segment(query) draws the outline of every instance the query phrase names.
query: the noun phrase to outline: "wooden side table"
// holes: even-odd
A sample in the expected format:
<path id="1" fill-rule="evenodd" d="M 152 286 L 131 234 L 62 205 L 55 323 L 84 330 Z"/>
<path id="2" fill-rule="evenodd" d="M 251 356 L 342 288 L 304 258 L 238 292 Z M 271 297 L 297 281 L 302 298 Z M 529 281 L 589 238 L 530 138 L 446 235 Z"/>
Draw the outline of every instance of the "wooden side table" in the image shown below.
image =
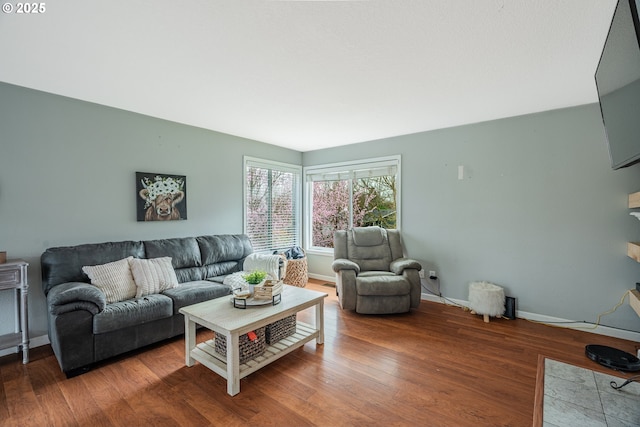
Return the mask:
<path id="1" fill-rule="evenodd" d="M 21 347 L 23 354 L 23 364 L 29 363 L 29 341 L 28 318 L 28 308 L 27 304 L 28 288 L 27 271 L 28 263 L 23 260 L 11 260 L 0 265 L 0 291 L 9 290 L 14 291 L 16 305 L 15 316 L 15 325 L 14 332 L 0 336 L 0 349 L 4 349 L 16 346 Z"/>

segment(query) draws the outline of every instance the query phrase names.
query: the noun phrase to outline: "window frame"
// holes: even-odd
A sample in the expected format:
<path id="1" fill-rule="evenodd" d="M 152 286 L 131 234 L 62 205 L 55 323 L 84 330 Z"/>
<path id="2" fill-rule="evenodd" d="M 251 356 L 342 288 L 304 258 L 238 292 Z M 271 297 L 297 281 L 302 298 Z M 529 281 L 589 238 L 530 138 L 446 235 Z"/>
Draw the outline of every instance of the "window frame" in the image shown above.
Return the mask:
<path id="1" fill-rule="evenodd" d="M 242 170 L 243 176 L 243 187 L 242 191 L 243 199 L 243 233 L 249 235 L 247 221 L 247 183 L 247 167 L 254 167 L 275 170 L 294 174 L 294 186 L 295 184 L 293 198 L 295 222 L 296 224 L 295 231 L 294 245 L 302 245 L 302 216 L 303 200 L 302 195 L 303 191 L 302 186 L 303 168 L 299 165 L 292 164 L 249 156 L 243 156 L 243 166 Z M 281 248 L 273 248 L 269 249 L 264 249 L 256 250 L 256 252 L 270 252 L 276 249 L 283 249 Z"/>
<path id="2" fill-rule="evenodd" d="M 401 155 L 392 155 L 383 157 L 371 158 L 334 163 L 309 166 L 303 168 L 304 190 L 304 248 L 307 253 L 332 256 L 334 251 L 333 248 L 327 248 L 311 246 L 312 238 L 312 225 L 313 181 L 310 176 L 316 174 L 327 174 L 365 169 L 369 168 L 373 169 L 387 165 L 396 167 L 396 229 L 400 230 L 401 226 Z M 349 179 L 350 197 L 353 198 L 353 186 L 352 179 Z M 351 216 L 350 224 L 354 218 Z"/>

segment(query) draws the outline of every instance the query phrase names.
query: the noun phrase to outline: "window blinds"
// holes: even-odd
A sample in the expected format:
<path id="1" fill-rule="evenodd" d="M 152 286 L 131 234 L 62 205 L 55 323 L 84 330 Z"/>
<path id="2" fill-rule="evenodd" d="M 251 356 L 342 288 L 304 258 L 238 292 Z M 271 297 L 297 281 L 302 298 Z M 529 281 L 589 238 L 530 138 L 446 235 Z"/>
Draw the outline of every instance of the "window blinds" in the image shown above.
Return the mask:
<path id="1" fill-rule="evenodd" d="M 299 244 L 299 217 L 298 206 L 300 170 L 284 165 L 253 160 L 246 160 L 245 165 L 245 232 L 249 237 L 255 251 L 271 250 L 290 247 Z"/>
<path id="2" fill-rule="evenodd" d="M 336 181 L 350 179 L 357 179 L 382 176 L 396 175 L 398 170 L 398 161 L 394 160 L 383 161 L 349 165 L 348 167 L 342 166 L 337 166 L 319 169 L 312 169 L 308 170 L 305 176 L 306 182 L 323 181 Z"/>

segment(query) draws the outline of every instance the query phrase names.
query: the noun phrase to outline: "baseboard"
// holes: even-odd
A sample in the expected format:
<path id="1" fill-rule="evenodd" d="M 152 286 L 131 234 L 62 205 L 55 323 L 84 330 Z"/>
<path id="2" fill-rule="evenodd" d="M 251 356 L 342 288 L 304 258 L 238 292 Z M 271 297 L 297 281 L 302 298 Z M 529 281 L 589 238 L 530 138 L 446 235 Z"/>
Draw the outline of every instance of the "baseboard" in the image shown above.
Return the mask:
<path id="1" fill-rule="evenodd" d="M 333 283 L 335 283 L 336 279 L 336 277 L 334 276 L 328 276 L 310 273 L 309 272 L 308 277 L 311 278 L 321 280 Z"/>
<path id="2" fill-rule="evenodd" d="M 30 339 L 29 347 L 34 348 L 45 345 L 50 344 L 49 339 L 47 335 L 43 335 L 31 338 Z M 0 351 L 0 357 L 21 352 L 17 347 L 13 347 L 1 350 Z"/>
<path id="3" fill-rule="evenodd" d="M 577 322 L 567 319 L 558 318 L 519 310 L 516 310 L 516 317 L 554 326 L 583 331 L 632 341 L 636 342 L 640 342 L 640 332 L 627 331 L 605 326 L 595 325 L 591 323 Z M 450 304 L 451 303 L 466 307 L 469 305 L 468 301 L 447 298 L 447 299 L 433 295 L 423 293 L 420 299 L 439 303 Z"/>

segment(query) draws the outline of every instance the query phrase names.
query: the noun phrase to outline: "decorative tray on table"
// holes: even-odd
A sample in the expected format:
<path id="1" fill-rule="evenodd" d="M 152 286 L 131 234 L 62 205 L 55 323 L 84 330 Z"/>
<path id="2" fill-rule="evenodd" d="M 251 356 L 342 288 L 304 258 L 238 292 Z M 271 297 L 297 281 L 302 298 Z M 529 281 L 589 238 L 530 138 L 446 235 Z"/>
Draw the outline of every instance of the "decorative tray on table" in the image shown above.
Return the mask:
<path id="1" fill-rule="evenodd" d="M 281 294 L 278 294 L 267 300 L 263 299 L 256 299 L 252 297 L 246 298 L 238 298 L 234 296 L 231 296 L 230 301 L 236 309 L 237 308 L 244 309 L 250 306 L 278 305 L 281 301 Z"/>
<path id="2" fill-rule="evenodd" d="M 281 297 L 283 286 L 281 281 L 274 281 L 268 280 L 262 285 L 255 286 L 252 294 L 248 291 L 235 291 L 231 298 L 231 301 L 235 308 L 239 308 L 244 309 L 249 306 L 278 305 L 281 301 Z"/>

